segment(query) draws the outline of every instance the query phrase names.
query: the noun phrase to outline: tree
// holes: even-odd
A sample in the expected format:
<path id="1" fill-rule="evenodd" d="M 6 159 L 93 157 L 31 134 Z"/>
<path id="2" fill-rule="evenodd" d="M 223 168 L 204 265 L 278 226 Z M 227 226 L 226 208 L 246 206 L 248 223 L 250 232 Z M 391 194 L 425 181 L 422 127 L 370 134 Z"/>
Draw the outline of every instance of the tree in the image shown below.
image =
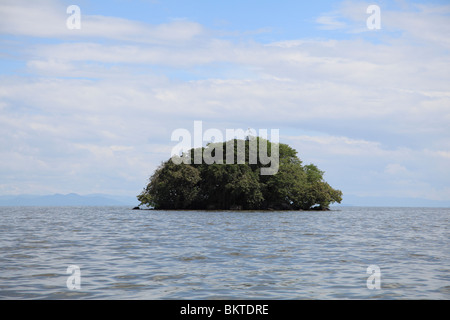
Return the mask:
<path id="1" fill-rule="evenodd" d="M 150 179 L 150 182 L 138 197 L 138 200 L 144 205 L 152 206 L 156 209 L 180 209 L 187 208 L 196 199 L 199 189 L 197 185 L 201 178 L 198 170 L 192 166 L 186 165 L 176 165 L 170 160 L 164 163 L 158 168 Z"/>
<path id="2" fill-rule="evenodd" d="M 331 203 L 336 202 L 340 203 L 342 200 L 342 191 L 333 189 L 328 183 L 323 180 L 323 176 L 324 172 L 319 170 L 313 163 L 304 167 L 307 176 L 308 186 L 306 194 L 304 196 L 305 201 L 304 206 L 306 208 L 310 208 L 317 204 L 319 209 L 328 208 Z"/>
<path id="3" fill-rule="evenodd" d="M 261 209 L 294 210 L 327 209 L 331 203 L 342 201 L 342 191 L 333 189 L 323 178 L 324 172 L 320 170 L 313 164 L 303 166 L 297 155 L 297 151 L 285 144 L 278 144 L 278 170 L 276 174 L 270 175 L 261 175 L 261 168 L 268 166 L 266 162 L 262 163 L 257 156 L 262 147 L 270 151 L 274 145 L 270 141 L 260 138 L 251 137 L 244 140 L 233 140 L 209 145 L 205 148 L 191 149 L 185 155 L 192 162 L 176 164 L 170 160 L 163 163 L 150 178 L 149 183 L 138 197 L 141 204 L 160 209 Z M 194 162 L 195 154 L 208 154 L 210 158 L 198 163 Z M 230 160 L 230 149 L 235 161 L 231 164 L 227 163 L 227 155 Z M 238 153 L 244 150 L 244 155 Z"/>
<path id="4" fill-rule="evenodd" d="M 306 174 L 301 166 L 300 162 L 290 162 L 288 158 L 281 161 L 278 173 L 270 177 L 266 183 L 265 193 L 267 201 L 265 205 L 269 208 L 278 209 L 293 209 L 295 210 L 304 208 L 301 203 L 305 188 L 306 188 Z"/>

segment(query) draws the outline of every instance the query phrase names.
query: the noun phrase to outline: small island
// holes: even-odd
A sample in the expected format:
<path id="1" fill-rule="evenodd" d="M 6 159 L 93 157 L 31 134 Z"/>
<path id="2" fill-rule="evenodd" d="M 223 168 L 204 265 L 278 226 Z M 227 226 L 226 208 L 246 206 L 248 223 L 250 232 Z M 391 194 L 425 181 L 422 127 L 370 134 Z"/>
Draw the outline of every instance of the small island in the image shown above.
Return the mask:
<path id="1" fill-rule="evenodd" d="M 212 143 L 203 148 L 192 149 L 176 159 L 173 157 L 161 164 L 150 178 L 148 184 L 137 197 L 141 205 L 160 210 L 328 210 L 331 203 L 342 202 L 342 192 L 331 187 L 323 178 L 324 172 L 319 170 L 315 164 L 304 165 L 297 155 L 297 151 L 286 144 L 280 143 L 276 144 L 259 137 L 248 137 L 242 140 L 234 139 L 226 142 Z M 261 146 L 270 153 L 274 146 L 277 153 L 277 169 L 275 174 L 261 174 L 261 169 L 268 167 L 267 161 L 252 161 L 252 155 L 259 155 Z M 204 159 L 200 162 L 194 160 L 198 152 L 215 157 L 219 156 L 221 161 L 209 162 Z M 234 156 L 233 163 L 229 162 L 230 146 Z M 257 147 L 252 152 L 252 144 Z"/>

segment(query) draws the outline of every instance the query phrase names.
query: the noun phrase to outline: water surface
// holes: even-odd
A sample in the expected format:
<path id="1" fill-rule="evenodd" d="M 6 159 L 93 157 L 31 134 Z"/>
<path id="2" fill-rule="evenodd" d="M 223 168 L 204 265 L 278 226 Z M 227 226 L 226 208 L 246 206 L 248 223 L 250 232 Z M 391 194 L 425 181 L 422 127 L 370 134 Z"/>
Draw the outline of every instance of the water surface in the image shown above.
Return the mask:
<path id="1" fill-rule="evenodd" d="M 120 207 L 0 207 L 0 299 L 440 299 L 450 299 L 449 208 L 380 208 L 344 207 L 325 212 L 167 211 L 132 210 Z M 68 290 L 67 279 L 72 275 L 65 272 L 70 265 L 79 266 L 81 273 L 81 289 Z M 367 289 L 367 267 L 374 264 L 380 268 L 380 289 Z"/>

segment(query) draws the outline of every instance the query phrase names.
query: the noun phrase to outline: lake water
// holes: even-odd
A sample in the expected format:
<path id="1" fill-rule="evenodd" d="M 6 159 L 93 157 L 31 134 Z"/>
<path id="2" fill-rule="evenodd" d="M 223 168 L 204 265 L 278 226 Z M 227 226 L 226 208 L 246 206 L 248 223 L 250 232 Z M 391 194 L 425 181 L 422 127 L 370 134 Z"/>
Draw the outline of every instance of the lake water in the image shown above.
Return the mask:
<path id="1" fill-rule="evenodd" d="M 241 299 L 450 299 L 449 208 L 378 208 L 344 207 L 324 212 L 149 211 L 118 207 L 0 207 L 0 299 Z M 71 264 L 80 268 L 80 288 L 75 287 L 77 273 L 66 273 Z M 379 273 L 369 274 L 366 269 L 370 266 L 377 266 Z"/>

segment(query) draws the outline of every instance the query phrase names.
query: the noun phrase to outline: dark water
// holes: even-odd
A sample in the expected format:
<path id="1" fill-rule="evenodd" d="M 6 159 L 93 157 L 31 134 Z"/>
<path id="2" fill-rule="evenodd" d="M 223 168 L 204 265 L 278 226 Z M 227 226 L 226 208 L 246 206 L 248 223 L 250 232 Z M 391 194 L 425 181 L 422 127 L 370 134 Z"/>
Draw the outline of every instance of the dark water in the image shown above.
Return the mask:
<path id="1" fill-rule="evenodd" d="M 94 207 L 0 207 L 0 299 L 284 299 L 450 299 L 449 209 L 427 208 L 342 208 L 327 212 L 272 212 L 136 211 L 119 207 L 104 208 Z M 80 267 L 80 289 L 69 290 L 67 281 L 72 275 L 66 271 L 71 264 Z M 380 289 L 369 289 L 367 268 L 371 265 L 379 267 L 380 277 L 370 283 L 380 283 Z"/>

